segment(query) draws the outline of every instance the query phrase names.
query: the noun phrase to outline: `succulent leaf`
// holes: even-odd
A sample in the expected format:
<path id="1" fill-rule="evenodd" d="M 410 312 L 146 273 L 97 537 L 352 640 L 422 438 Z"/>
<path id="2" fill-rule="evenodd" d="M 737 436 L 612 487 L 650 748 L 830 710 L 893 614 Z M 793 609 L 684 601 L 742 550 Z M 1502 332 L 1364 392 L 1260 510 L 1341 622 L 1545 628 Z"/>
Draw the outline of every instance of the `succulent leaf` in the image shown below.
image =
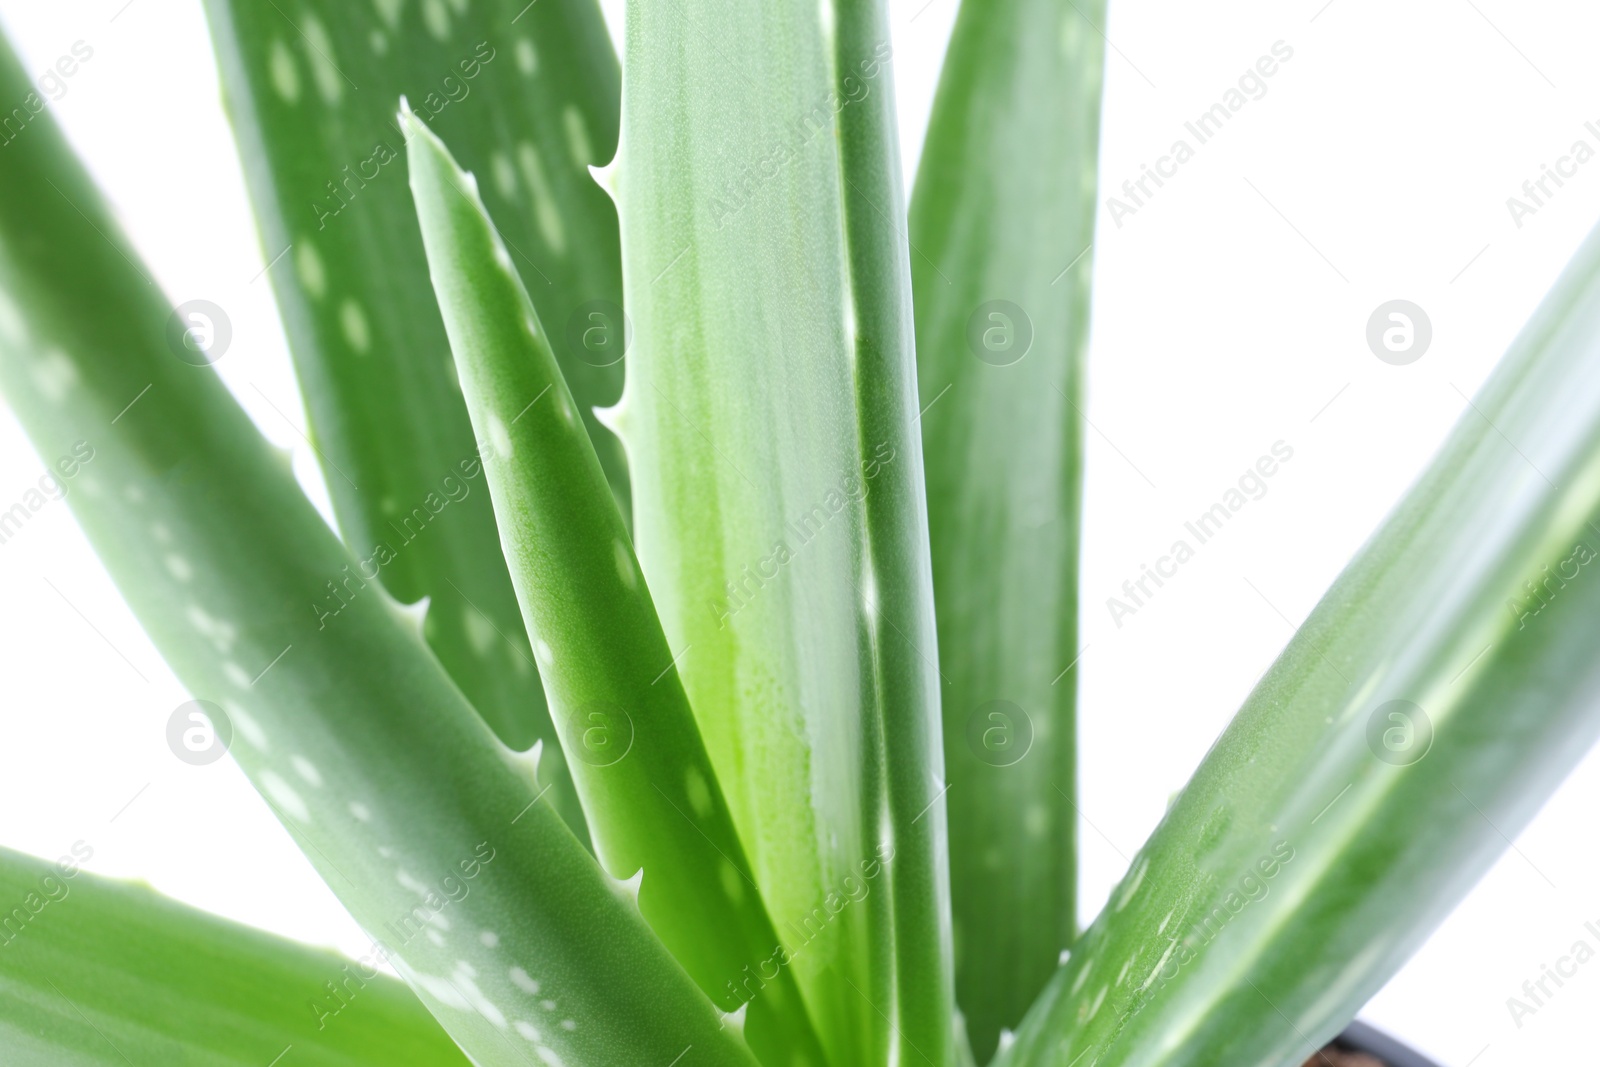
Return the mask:
<path id="1" fill-rule="evenodd" d="M 1340 576 L 1252 692 L 1139 854 L 1109 903 L 1030 1011 L 1001 1067 L 1042 1067 L 1081 1060 L 1105 1066 L 1301 1062 L 1337 1032 L 1401 965 L 1493 862 L 1600 734 L 1599 583 L 1592 572 L 1600 541 L 1600 230 L 1587 239 L 1417 483 Z"/>
<path id="2" fill-rule="evenodd" d="M 263 933 L 171 901 L 146 887 L 84 872 L 85 842 L 78 842 L 55 863 L 0 848 L 0 897 L 10 909 L 0 930 L 0 1044 L 15 1067 L 127 1067 L 128 1063 L 182 1063 L 258 1067 L 293 1050 L 293 1063 L 316 1067 L 463 1067 L 470 1063 L 408 988 L 378 970 L 383 958 L 377 951 L 354 961 Z"/>
<path id="3" fill-rule="evenodd" d="M 95 450 L 94 463 L 79 472 L 67 502 L 137 617 L 185 686 L 231 726 L 231 753 L 350 913 L 387 949 L 397 968 L 462 1049 L 479 1065 L 521 1065 L 533 1057 L 658 1067 L 692 1047 L 703 1062 L 752 1067 L 750 1052 L 721 1028 L 719 1015 L 548 804 L 522 756 L 495 738 L 380 586 L 354 578 L 341 614 L 330 620 L 315 609 L 327 582 L 351 573 L 357 559 L 339 543 L 210 367 L 193 365 L 168 331 L 177 319 L 137 266 L 135 254 L 48 114 L 7 150 L 0 187 L 0 387 L 41 453 L 62 456 L 78 441 Z M 0 97 L 26 94 L 28 78 L 10 53 L 0 51 Z"/>
<path id="4" fill-rule="evenodd" d="M 635 475 L 635 526 L 640 560 L 739 832 L 833 1063 L 928 1062 L 944 1067 L 952 1053 L 941 764 L 920 450 L 915 438 L 906 257 L 889 105 L 889 44 L 881 5 L 789 1 L 757 7 L 700 0 L 683 5 L 629 4 L 618 186 L 627 302 L 636 332 L 619 423 Z"/>
<path id="5" fill-rule="evenodd" d="M 1077 933 L 1076 694 L 1078 567 L 1083 458 L 1084 358 L 1087 345 L 1102 67 L 1104 2 L 1063 5 L 1043 0 L 962 5 L 948 50 L 919 170 L 910 219 L 918 354 L 938 630 L 947 772 L 957 996 L 980 1063 L 993 1055 L 1002 1027 L 1016 1027 Z"/>
<path id="6" fill-rule="evenodd" d="M 647 921 L 722 1012 L 739 1012 L 744 1036 L 763 1062 L 779 1067 L 823 1067 L 824 1057 L 766 911 L 694 719 L 626 530 L 551 348 L 551 343 L 471 180 L 458 168 L 443 144 L 409 112 L 411 179 L 436 288 L 474 425 L 489 446 L 484 459 L 506 554 L 601 863 L 619 880 L 633 875 L 633 892 Z"/>
<path id="7" fill-rule="evenodd" d="M 461 469 L 478 456 L 435 302 L 404 172 L 407 137 L 394 121 L 394 102 L 401 94 L 476 167 L 542 317 L 558 327 L 621 302 L 615 209 L 585 171 L 613 150 L 618 118 L 619 69 L 597 6 L 590 0 L 535 5 L 507 0 L 360 3 L 333 0 L 207 0 L 229 110 L 261 230 L 263 248 L 306 399 L 309 421 L 345 541 L 400 601 L 430 597 L 426 638 L 453 678 L 504 741 L 521 750 L 538 738 L 554 741 L 533 655 L 501 556 L 486 487 Z M 577 331 L 560 331 L 556 351 L 611 483 L 626 514 L 628 477 L 619 442 L 595 421 L 589 409 L 616 401 L 622 368 L 566 339 Z M 545 773 L 555 801 L 582 837 L 584 823 L 555 746 Z"/>

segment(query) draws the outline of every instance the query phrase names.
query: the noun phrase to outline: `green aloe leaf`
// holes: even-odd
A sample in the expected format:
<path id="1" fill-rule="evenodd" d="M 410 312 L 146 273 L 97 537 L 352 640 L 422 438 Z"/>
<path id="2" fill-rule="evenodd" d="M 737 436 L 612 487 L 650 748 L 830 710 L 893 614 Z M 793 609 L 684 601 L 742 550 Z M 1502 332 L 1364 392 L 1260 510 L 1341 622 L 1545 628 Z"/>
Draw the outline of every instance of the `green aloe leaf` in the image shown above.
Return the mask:
<path id="1" fill-rule="evenodd" d="M 897 1062 L 946 1064 L 955 1053 L 949 840 L 939 723 L 940 693 L 922 441 L 918 429 L 917 363 L 903 185 L 899 157 L 890 32 L 884 3 L 849 0 L 834 5 L 834 89 L 850 286 L 847 343 L 853 357 L 861 456 L 898 456 L 878 466 L 865 498 L 868 610 L 864 621 L 872 652 L 874 693 L 883 722 L 887 815 L 895 851 L 893 867 Z"/>
<path id="2" fill-rule="evenodd" d="M 1078 569 L 1083 457 L 1083 363 L 1087 340 L 1104 40 L 1094 24 L 1104 18 L 1104 1 L 1066 6 L 1044 0 L 963 4 L 953 33 L 919 169 L 910 221 L 917 332 L 940 659 L 951 844 L 957 999 L 980 1062 L 993 1055 L 1002 1029 L 1016 1027 L 1076 934 L 1075 729 Z"/>
<path id="3" fill-rule="evenodd" d="M 0 1043 L 13 1067 L 126 1067 L 127 1063 L 262 1066 L 275 1059 L 308 1067 L 466 1067 L 468 1061 L 407 987 L 379 971 L 377 954 L 356 961 L 262 933 L 168 900 L 147 887 L 86 874 L 71 854 L 54 863 L 0 849 L 0 899 L 8 910 L 0 914 Z"/>
<path id="4" fill-rule="evenodd" d="M 1299 1063 L 1335 1032 L 1398 968 L 1518 833 L 1600 732 L 1600 413 L 1600 237 L 1592 234 L 1461 419 L 1432 465 L 1324 596 L 1206 758 L 999 1061 L 1007 1067 Z"/>
<path id="5" fill-rule="evenodd" d="M 645 918 L 708 995 L 730 1014 L 747 1004 L 745 1038 L 763 1062 L 785 1067 L 822 1066 L 824 1058 L 739 841 L 624 526 L 542 325 L 480 198 L 476 180 L 460 171 L 443 145 L 409 111 L 411 179 L 434 280 L 475 428 L 490 447 L 484 458 L 508 561 L 602 864 L 617 878 L 641 877 L 637 896 Z"/>
<path id="6" fill-rule="evenodd" d="M 949 1063 L 953 1042 L 934 637 L 915 412 L 907 274 L 884 15 L 878 3 L 629 4 L 621 146 L 613 168 L 622 223 L 625 290 L 636 333 L 623 401 L 610 418 L 625 440 L 635 477 L 635 523 L 640 561 L 742 840 L 832 1063 Z"/>
<path id="7" fill-rule="evenodd" d="M 521 751 L 540 738 L 554 742 L 535 664 L 498 545 L 487 489 L 457 469 L 477 454 L 435 301 L 404 173 L 405 138 L 394 122 L 394 103 L 403 93 L 487 180 L 485 190 L 543 319 L 559 329 L 557 352 L 613 488 L 627 511 L 627 474 L 620 443 L 593 420 L 592 407 L 613 404 L 621 391 L 621 368 L 608 353 L 578 344 L 593 314 L 608 322 L 620 315 L 621 285 L 615 210 L 585 169 L 610 157 L 617 136 L 619 79 L 615 55 L 594 0 L 531 5 L 513 0 L 207 0 L 228 104 L 319 454 L 345 541 L 396 597 L 408 604 L 429 597 L 424 634 L 446 668 L 503 740 Z M 583 820 L 552 743 L 546 774 L 557 802 L 581 836 Z M 341 602 L 332 591 L 321 604 L 336 613 Z"/>
<path id="8" fill-rule="evenodd" d="M 41 453 L 60 456 L 77 441 L 93 449 L 93 463 L 78 472 L 69 504 L 123 595 L 190 693 L 207 702 L 218 735 L 349 911 L 389 952 L 397 968 L 462 1049 L 479 1065 L 524 1064 L 534 1059 L 660 1067 L 693 1048 L 696 1062 L 750 1066 L 755 1060 L 649 929 L 630 896 L 601 870 L 542 797 L 531 760 L 504 747 L 441 669 L 407 610 L 373 582 L 356 587 L 337 619 L 322 620 L 308 608 L 354 561 L 300 492 L 283 459 L 262 438 L 209 367 L 192 365 L 179 321 L 144 275 L 109 211 L 46 114 L 7 150 L 0 178 L 0 386 Z M 0 97 L 23 97 L 29 81 L 12 56 L 0 52 Z"/>

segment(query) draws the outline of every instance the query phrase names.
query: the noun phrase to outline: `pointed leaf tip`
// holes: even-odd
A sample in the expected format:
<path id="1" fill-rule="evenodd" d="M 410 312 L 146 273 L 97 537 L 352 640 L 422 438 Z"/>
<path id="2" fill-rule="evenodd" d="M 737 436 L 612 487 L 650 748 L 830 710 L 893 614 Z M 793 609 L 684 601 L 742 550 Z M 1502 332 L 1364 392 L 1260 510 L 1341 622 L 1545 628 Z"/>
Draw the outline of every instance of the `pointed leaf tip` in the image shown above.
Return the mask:
<path id="1" fill-rule="evenodd" d="M 731 1012 L 722 1013 L 722 1021 L 724 1028 L 732 1031 L 742 1038 L 744 1034 L 744 1030 L 747 1011 L 750 1001 L 744 1001 L 738 1008 Z"/>
<path id="2" fill-rule="evenodd" d="M 626 440 L 626 429 L 629 421 L 626 403 L 626 394 L 615 404 L 608 407 L 598 406 L 591 408 L 596 419 L 600 424 L 619 438 Z"/>
<path id="3" fill-rule="evenodd" d="M 431 603 L 431 597 L 425 595 L 410 605 L 396 600 L 392 601 L 393 610 L 403 621 L 407 629 L 414 633 L 419 639 L 423 639 L 425 622 Z"/>
<path id="4" fill-rule="evenodd" d="M 618 157 L 614 157 L 612 161 L 605 165 L 591 165 L 587 168 L 592 178 L 611 198 L 614 203 L 617 199 L 617 185 Z"/>
<path id="5" fill-rule="evenodd" d="M 633 875 L 626 879 L 616 879 L 618 887 L 627 894 L 637 907 L 644 871 L 641 866 Z"/>

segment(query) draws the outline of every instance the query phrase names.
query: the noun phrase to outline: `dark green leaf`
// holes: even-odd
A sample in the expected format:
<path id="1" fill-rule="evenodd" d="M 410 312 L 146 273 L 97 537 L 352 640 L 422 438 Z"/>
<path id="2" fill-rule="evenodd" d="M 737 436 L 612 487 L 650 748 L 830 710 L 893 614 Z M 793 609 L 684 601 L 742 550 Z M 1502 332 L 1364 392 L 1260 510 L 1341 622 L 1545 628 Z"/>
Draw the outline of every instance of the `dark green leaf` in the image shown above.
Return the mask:
<path id="1" fill-rule="evenodd" d="M 619 79 L 615 57 L 594 0 L 472 0 L 345 0 L 207 0 L 222 79 L 320 458 L 346 543 L 402 603 L 429 597 L 424 635 L 449 672 L 503 740 L 520 751 L 543 737 L 550 750 L 546 773 L 555 799 L 581 836 L 583 823 L 556 749 L 535 663 L 501 556 L 486 487 L 460 470 L 477 453 L 435 302 L 405 176 L 405 138 L 394 123 L 395 104 L 403 93 L 487 180 L 485 189 L 544 320 L 558 326 L 585 322 L 586 309 L 617 307 L 621 296 L 615 211 L 585 169 L 610 157 L 617 137 Z M 616 402 L 622 367 L 565 341 L 557 350 L 611 483 L 626 511 L 627 475 L 619 442 L 593 420 L 592 407 Z"/>

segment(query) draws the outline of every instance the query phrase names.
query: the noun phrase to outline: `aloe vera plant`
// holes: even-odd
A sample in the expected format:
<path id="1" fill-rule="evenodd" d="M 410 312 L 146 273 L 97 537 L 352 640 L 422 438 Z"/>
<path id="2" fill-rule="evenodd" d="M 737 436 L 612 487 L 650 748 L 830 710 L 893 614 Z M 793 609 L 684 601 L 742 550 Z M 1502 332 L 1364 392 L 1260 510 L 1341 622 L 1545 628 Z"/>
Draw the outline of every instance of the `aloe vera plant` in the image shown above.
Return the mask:
<path id="1" fill-rule="evenodd" d="M 270 1063 L 833 1067 L 1298 1064 L 1340 1029 L 1472 884 L 1595 738 L 1599 592 L 1580 570 L 1600 552 L 1600 239 L 1587 242 L 1412 491 L 1340 576 L 1206 757 L 1087 932 L 1077 929 L 1074 719 L 1085 361 L 1104 5 L 966 0 L 957 23 L 914 195 L 907 204 L 897 146 L 891 43 L 882 0 L 629 3 L 620 65 L 593 2 L 207 0 L 222 79 L 340 530 L 330 530 L 188 338 L 47 113 L 0 150 L 0 388 L 43 455 L 94 445 L 70 505 L 110 573 L 177 675 L 231 737 L 230 753 L 379 951 L 379 960 L 346 960 L 192 911 L 146 890 L 0 850 L 0 1044 L 17 1064 Z M 0 47 L 0 100 L 32 91 L 15 57 Z"/>

